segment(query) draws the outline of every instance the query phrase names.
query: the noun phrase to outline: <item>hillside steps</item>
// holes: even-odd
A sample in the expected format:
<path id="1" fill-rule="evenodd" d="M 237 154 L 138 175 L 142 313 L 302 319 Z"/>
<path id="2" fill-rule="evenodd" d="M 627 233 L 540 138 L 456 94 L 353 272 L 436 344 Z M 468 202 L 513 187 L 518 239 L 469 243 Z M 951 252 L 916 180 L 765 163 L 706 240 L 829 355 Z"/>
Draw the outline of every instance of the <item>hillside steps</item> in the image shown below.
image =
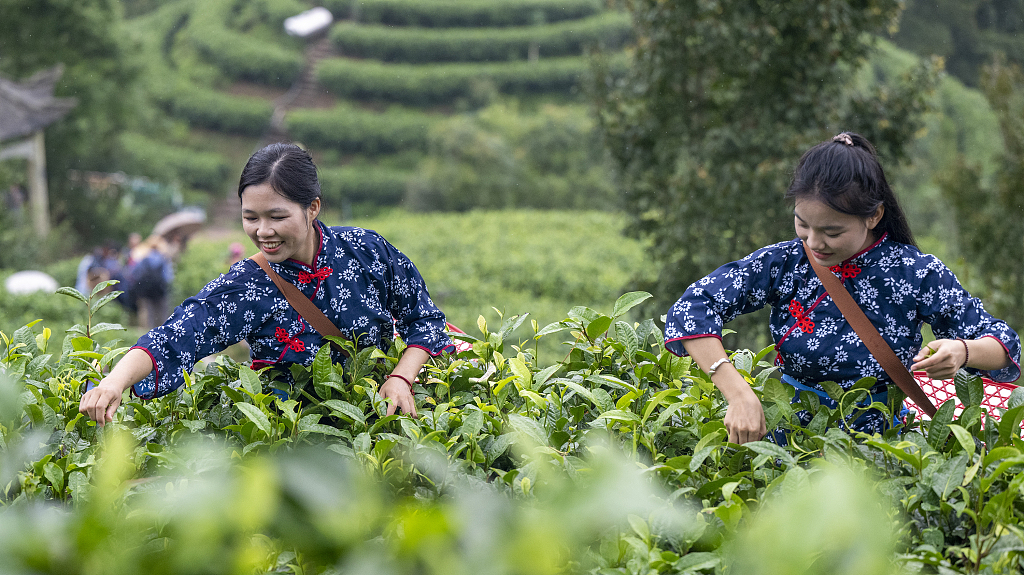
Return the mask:
<path id="1" fill-rule="evenodd" d="M 284 118 L 287 111 L 296 108 L 303 108 L 322 107 L 331 102 L 326 91 L 317 81 L 316 74 L 317 64 L 323 59 L 335 55 L 334 48 L 329 36 L 324 35 L 308 43 L 305 52 L 305 67 L 303 73 L 287 92 L 274 101 L 274 111 L 268 132 L 263 136 L 258 148 L 271 143 L 291 140 L 284 125 Z"/>

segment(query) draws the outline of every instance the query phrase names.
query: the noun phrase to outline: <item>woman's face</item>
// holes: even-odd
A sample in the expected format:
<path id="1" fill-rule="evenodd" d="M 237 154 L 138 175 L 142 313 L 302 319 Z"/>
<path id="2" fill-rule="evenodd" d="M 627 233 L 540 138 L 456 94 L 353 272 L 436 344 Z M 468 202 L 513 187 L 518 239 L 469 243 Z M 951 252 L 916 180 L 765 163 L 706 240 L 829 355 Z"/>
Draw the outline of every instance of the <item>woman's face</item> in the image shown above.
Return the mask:
<path id="1" fill-rule="evenodd" d="M 871 246 L 878 239 L 873 231 L 880 221 L 884 211 L 882 205 L 869 219 L 838 212 L 817 199 L 798 199 L 795 204 L 794 211 L 796 234 L 811 250 L 814 258 L 818 264 L 826 266 L 837 265 Z"/>
<path id="2" fill-rule="evenodd" d="M 320 210 L 320 200 L 316 198 L 306 210 L 299 204 L 279 194 L 267 183 L 246 187 L 241 194 L 242 222 L 244 231 L 270 262 L 280 263 L 288 259 L 294 259 L 312 266 L 318 245 L 318 236 L 312 224 Z"/>

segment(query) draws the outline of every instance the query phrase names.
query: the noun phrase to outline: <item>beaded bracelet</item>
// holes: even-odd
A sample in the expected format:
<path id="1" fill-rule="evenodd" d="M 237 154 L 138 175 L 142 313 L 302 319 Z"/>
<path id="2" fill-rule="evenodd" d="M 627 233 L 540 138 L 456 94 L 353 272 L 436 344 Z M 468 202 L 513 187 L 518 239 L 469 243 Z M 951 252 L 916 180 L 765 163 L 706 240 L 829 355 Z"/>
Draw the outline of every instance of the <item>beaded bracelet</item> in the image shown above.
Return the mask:
<path id="1" fill-rule="evenodd" d="M 393 373 L 388 376 L 388 379 L 393 378 L 397 378 L 405 382 L 408 386 L 411 391 L 413 388 L 413 383 L 407 377 L 394 373 Z"/>
<path id="2" fill-rule="evenodd" d="M 965 360 L 962 366 L 960 367 L 966 367 L 969 359 L 969 349 L 967 343 L 964 339 L 960 338 L 957 338 L 957 340 L 964 344 L 965 350 Z"/>

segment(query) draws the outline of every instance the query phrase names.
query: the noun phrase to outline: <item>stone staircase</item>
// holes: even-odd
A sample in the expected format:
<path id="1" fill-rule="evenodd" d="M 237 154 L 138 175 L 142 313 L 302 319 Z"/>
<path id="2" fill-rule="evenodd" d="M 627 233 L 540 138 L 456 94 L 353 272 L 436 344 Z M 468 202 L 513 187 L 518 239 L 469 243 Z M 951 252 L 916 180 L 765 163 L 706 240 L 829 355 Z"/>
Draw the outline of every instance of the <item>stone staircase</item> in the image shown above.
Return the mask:
<path id="1" fill-rule="evenodd" d="M 335 55 L 334 48 L 328 36 L 325 34 L 310 41 L 305 50 L 305 67 L 301 76 L 288 91 L 274 102 L 275 107 L 270 128 L 261 140 L 259 147 L 275 142 L 286 141 L 290 139 L 284 126 L 284 116 L 288 110 L 296 108 L 304 108 L 327 107 L 334 103 L 325 90 L 318 82 L 316 78 L 316 66 L 320 60 Z"/>

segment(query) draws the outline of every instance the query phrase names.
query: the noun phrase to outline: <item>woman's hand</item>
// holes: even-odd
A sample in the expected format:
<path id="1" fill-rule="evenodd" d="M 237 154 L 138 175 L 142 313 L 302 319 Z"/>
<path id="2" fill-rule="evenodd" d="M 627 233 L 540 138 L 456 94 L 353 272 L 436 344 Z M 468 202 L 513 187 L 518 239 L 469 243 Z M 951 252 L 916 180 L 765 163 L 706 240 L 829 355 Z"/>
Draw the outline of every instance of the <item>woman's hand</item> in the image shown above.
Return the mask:
<path id="1" fill-rule="evenodd" d="M 937 339 L 924 346 L 913 359 L 914 363 L 911 367 L 912 371 L 925 371 L 931 379 L 951 379 L 961 367 L 965 366 L 968 356 L 968 351 L 964 340 Z"/>
<path id="2" fill-rule="evenodd" d="M 79 411 L 85 414 L 101 427 L 113 421 L 113 417 L 122 400 L 123 388 L 118 384 L 110 382 L 110 377 L 103 379 L 100 384 L 85 393 L 81 399 Z"/>
<path id="3" fill-rule="evenodd" d="M 148 375 L 153 369 L 152 359 L 148 353 L 140 348 L 133 348 L 126 353 L 105 378 L 97 386 L 82 395 L 79 412 L 87 415 L 101 427 L 113 421 L 113 416 L 120 404 L 123 392 L 132 385 L 140 381 Z"/>
<path id="4" fill-rule="evenodd" d="M 728 432 L 728 439 L 730 443 L 742 444 L 762 439 L 767 434 L 766 421 L 761 402 L 748 386 L 745 393 L 740 393 L 739 397 L 727 398 L 728 405 L 724 423 Z"/>
<path id="5" fill-rule="evenodd" d="M 386 400 L 390 399 L 387 410 L 387 415 L 392 415 L 396 413 L 397 408 L 401 408 L 402 412 L 413 417 L 417 417 L 417 415 L 413 393 L 408 384 L 404 380 L 397 377 L 389 377 L 380 388 L 380 394 L 382 398 Z"/>

